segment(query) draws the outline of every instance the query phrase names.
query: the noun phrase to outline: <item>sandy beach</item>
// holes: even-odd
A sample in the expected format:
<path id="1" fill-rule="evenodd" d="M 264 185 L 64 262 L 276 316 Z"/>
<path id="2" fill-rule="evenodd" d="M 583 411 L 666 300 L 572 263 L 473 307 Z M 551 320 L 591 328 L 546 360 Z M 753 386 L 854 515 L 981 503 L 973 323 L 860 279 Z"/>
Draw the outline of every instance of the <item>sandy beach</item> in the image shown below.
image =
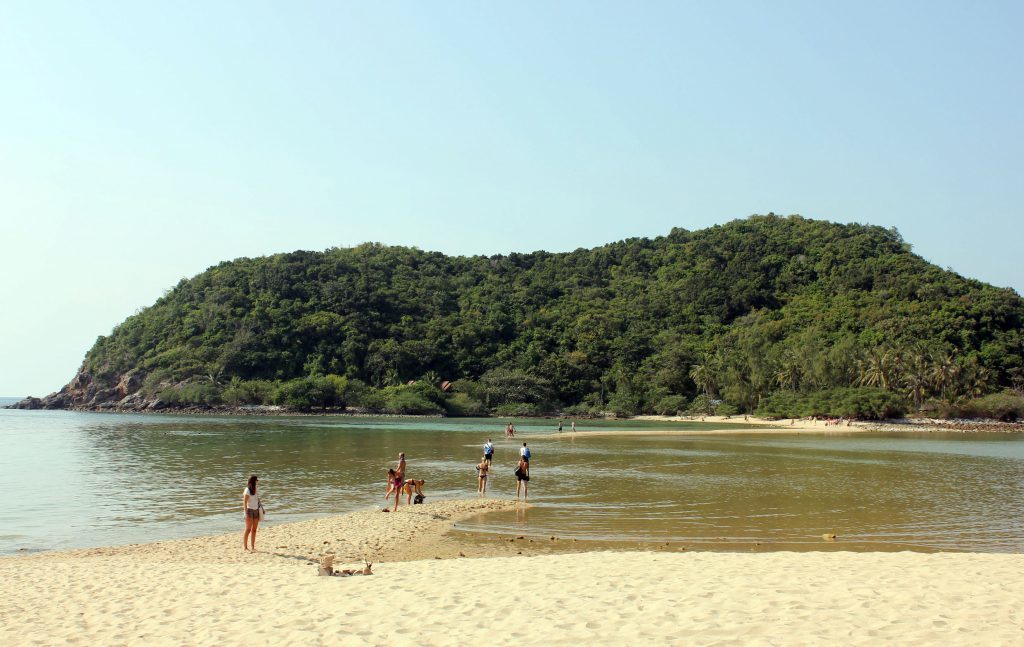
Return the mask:
<path id="1" fill-rule="evenodd" d="M 770 420 L 753 416 L 675 416 L 641 415 L 622 420 L 626 425 L 630 421 L 663 422 L 701 422 L 715 425 L 715 428 L 693 429 L 664 428 L 632 429 L 587 429 L 586 420 L 577 422 L 578 432 L 567 431 L 550 437 L 627 436 L 684 435 L 689 436 L 731 434 L 788 434 L 797 433 L 840 434 L 870 432 L 912 432 L 1019 433 L 1024 432 L 1024 426 L 1020 423 L 1010 423 L 994 421 L 969 421 L 934 419 L 908 419 L 877 421 L 852 420 L 830 425 L 824 420 L 790 419 Z"/>
<path id="2" fill-rule="evenodd" d="M 865 422 L 844 422 L 840 425 L 827 425 L 824 420 L 815 421 L 799 419 L 769 420 L 752 416 L 709 416 L 697 417 L 642 415 L 622 420 L 625 426 L 631 421 L 660 422 L 670 423 L 679 422 L 701 422 L 715 425 L 715 428 L 690 429 L 674 428 L 670 426 L 661 429 L 654 427 L 643 429 L 588 429 L 586 420 L 577 421 L 577 432 L 568 431 L 568 427 L 560 434 L 554 434 L 548 438 L 600 436 L 630 436 L 683 435 L 689 436 L 731 434 L 790 434 L 798 432 L 823 434 L 830 433 L 844 433 L 874 431 L 877 427 Z"/>
<path id="3" fill-rule="evenodd" d="M 176 541 L 0 558 L 3 587 L 0 596 L 0 643 L 7 645 L 54 644 L 221 644 L 462 645 L 472 642 L 525 645 L 585 643 L 608 644 L 808 644 L 827 640 L 848 644 L 1021 644 L 1024 634 L 1024 556 L 1018 554 L 813 552 L 809 553 L 622 552 L 544 553 L 513 537 L 466 543 L 446 532 L 464 518 L 517 505 L 507 500 L 438 501 L 385 514 L 376 509 L 299 523 L 263 526 L 256 555 L 241 552 L 240 533 Z M 323 554 L 336 554 L 335 568 L 363 569 L 364 560 L 374 560 L 373 576 L 319 577 L 317 562 Z"/>

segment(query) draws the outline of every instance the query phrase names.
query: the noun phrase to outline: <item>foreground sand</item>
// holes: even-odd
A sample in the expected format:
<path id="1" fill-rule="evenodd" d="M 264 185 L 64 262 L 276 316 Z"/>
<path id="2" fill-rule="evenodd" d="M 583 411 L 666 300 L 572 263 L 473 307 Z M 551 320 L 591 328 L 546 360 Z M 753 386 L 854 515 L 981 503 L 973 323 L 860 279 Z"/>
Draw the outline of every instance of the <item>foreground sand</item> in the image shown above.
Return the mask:
<path id="1" fill-rule="evenodd" d="M 477 644 L 808 644 L 829 641 L 841 644 L 1024 644 L 1024 555 L 881 553 L 693 553 L 611 552 L 396 561 L 450 550 L 444 531 L 461 518 L 515 505 L 506 501 L 446 501 L 385 514 L 377 510 L 265 529 L 259 536 L 267 552 L 242 555 L 238 535 L 0 559 L 0 644 L 251 644 L 454 645 Z M 310 559 L 331 551 L 342 561 L 361 568 L 363 555 L 377 555 L 373 576 L 318 577 Z M 505 550 L 516 542 L 495 541 L 490 552 Z"/>

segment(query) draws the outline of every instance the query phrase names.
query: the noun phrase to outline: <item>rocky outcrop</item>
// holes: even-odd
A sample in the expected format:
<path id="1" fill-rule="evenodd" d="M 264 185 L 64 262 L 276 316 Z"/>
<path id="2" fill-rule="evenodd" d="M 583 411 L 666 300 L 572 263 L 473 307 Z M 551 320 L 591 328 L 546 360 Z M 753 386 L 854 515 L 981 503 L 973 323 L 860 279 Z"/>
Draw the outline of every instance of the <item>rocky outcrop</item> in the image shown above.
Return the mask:
<path id="1" fill-rule="evenodd" d="M 113 378 L 99 378 L 90 373 L 84 365 L 73 379 L 59 391 L 48 395 L 42 398 L 30 396 L 9 407 L 14 409 L 83 410 L 144 410 L 154 403 L 146 399 L 141 392 L 145 375 L 140 369 L 134 369 Z"/>

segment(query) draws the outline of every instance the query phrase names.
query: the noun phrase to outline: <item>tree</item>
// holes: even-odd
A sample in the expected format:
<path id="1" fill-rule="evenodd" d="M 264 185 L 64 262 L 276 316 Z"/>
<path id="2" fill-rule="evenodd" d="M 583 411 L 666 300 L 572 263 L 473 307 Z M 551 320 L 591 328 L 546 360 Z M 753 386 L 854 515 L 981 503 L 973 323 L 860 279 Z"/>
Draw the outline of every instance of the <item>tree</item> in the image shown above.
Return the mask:
<path id="1" fill-rule="evenodd" d="M 931 367 L 930 377 L 933 383 L 938 390 L 942 398 L 948 402 L 952 400 L 952 393 L 958 377 L 959 371 L 959 367 L 953 353 L 946 353 L 935 360 Z"/>
<path id="2" fill-rule="evenodd" d="M 920 410 L 922 404 L 931 389 L 931 370 L 926 358 L 922 353 L 913 356 L 904 371 L 903 380 L 907 395 L 912 401 L 916 410 Z"/>

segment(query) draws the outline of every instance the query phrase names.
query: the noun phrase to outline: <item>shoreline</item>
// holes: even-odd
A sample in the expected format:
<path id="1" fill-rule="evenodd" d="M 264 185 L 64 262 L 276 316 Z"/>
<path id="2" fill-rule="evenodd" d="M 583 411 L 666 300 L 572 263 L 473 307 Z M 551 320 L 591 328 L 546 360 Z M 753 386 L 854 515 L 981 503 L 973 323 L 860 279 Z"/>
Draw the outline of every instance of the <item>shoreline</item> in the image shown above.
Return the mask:
<path id="1" fill-rule="evenodd" d="M 1008 644 L 1019 641 L 1024 615 L 1024 554 L 799 552 L 795 553 L 600 551 L 520 555 L 525 541 L 493 541 L 474 552 L 447 531 L 464 518 L 517 507 L 513 499 L 439 501 L 384 514 L 375 508 L 321 519 L 260 527 L 256 555 L 241 552 L 241 533 L 124 546 L 43 553 L 1 558 L 0 639 L 6 644 L 81 642 L 88 644 L 239 644 L 243 642 L 401 645 L 423 644 L 460 645 L 485 636 L 488 644 L 537 645 L 574 641 L 613 645 L 647 641 L 654 644 L 799 643 L 826 640 L 848 643 Z M 317 577 L 317 560 L 323 554 L 335 554 L 335 568 L 363 569 L 365 559 L 374 558 L 372 577 Z"/>
<path id="2" fill-rule="evenodd" d="M 564 430 L 560 435 L 603 435 L 626 434 L 663 435 L 681 434 L 704 435 L 720 433 L 736 433 L 734 425 L 746 425 L 765 429 L 742 429 L 739 433 L 778 433 L 797 432 L 840 433 L 873 432 L 903 432 L 1024 433 L 1024 421 L 1013 422 L 985 419 L 906 418 L 879 420 L 848 420 L 836 425 L 827 425 L 824 420 L 788 419 L 774 420 L 752 416 L 684 416 L 640 415 L 629 417 L 581 417 L 554 413 L 540 416 L 511 417 L 515 420 L 544 420 L 620 422 L 711 423 L 724 425 L 721 430 L 582 430 L 575 432 Z M 39 408 L 33 409 L 7 405 L 0 409 L 27 411 L 64 411 L 107 414 L 180 415 L 219 417 L 242 416 L 267 417 L 312 417 L 428 420 L 458 420 L 464 418 L 435 414 L 394 414 L 339 410 L 309 411 L 289 410 L 278 406 L 248 405 L 233 407 L 167 407 L 155 410 L 108 407 Z M 489 415 L 467 417 L 474 419 L 502 421 L 510 417 Z"/>

